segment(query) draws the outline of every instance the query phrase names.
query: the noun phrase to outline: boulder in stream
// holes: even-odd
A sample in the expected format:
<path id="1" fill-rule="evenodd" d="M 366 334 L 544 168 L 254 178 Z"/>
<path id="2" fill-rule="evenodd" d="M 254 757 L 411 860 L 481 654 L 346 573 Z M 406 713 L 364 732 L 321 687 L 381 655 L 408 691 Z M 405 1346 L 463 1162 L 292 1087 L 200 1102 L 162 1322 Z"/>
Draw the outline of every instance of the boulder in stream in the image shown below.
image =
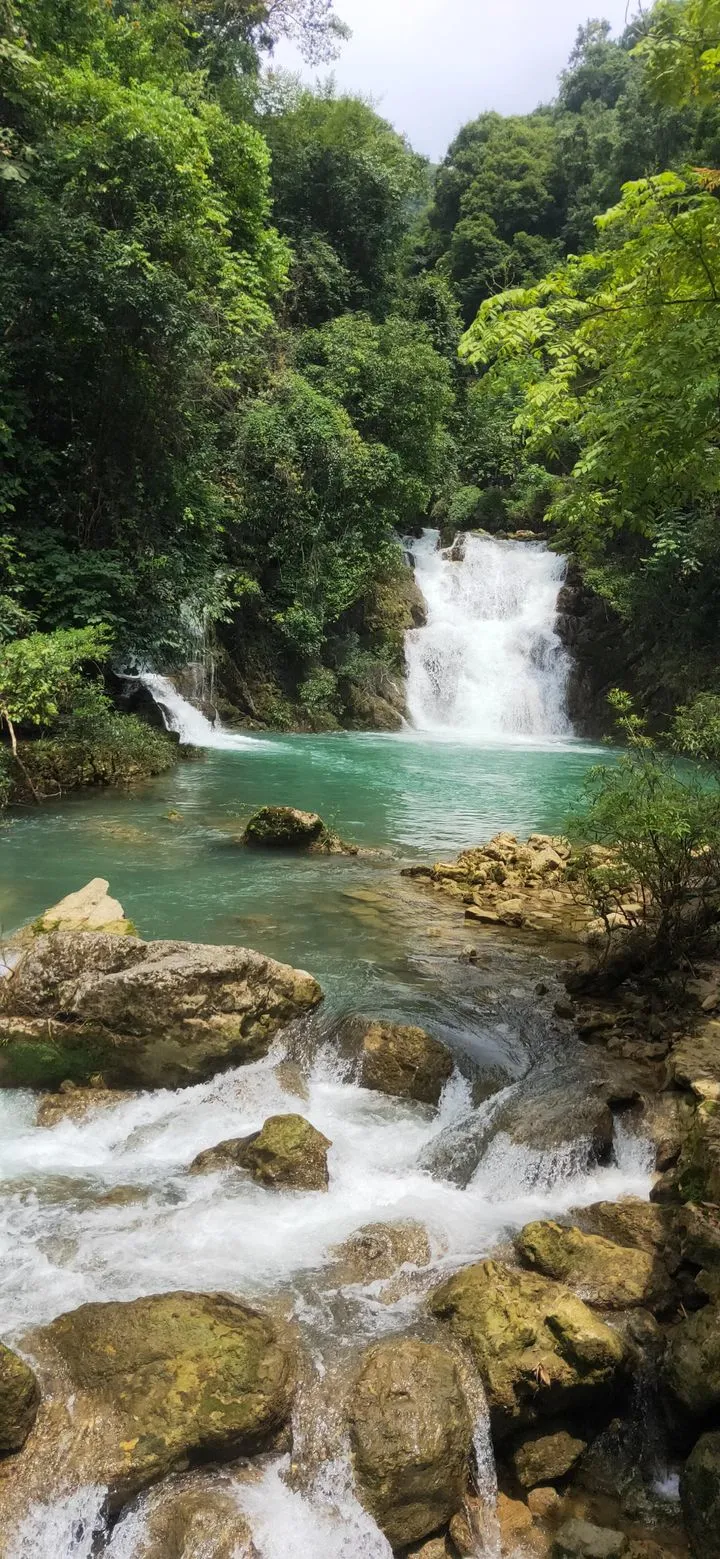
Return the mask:
<path id="1" fill-rule="evenodd" d="M 203 1486 L 191 1476 L 165 1482 L 143 1500 L 142 1511 L 144 1530 L 133 1550 L 133 1559 L 197 1559 L 203 1555 L 210 1559 L 259 1559 L 252 1535 L 232 1491 L 222 1486 Z"/>
<path id="2" fill-rule="evenodd" d="M 378 1021 L 365 1024 L 362 1033 L 359 1067 L 359 1081 L 363 1087 L 437 1107 L 444 1086 L 453 1072 L 453 1058 L 448 1048 L 419 1027 Z"/>
<path id="3" fill-rule="evenodd" d="M 0 1343 L 0 1454 L 17 1451 L 24 1445 L 36 1419 L 40 1398 L 40 1390 L 34 1373 L 28 1364 L 9 1348 Z"/>
<path id="4" fill-rule="evenodd" d="M 522 1488 L 531 1489 L 541 1485 L 552 1484 L 566 1476 L 576 1464 L 587 1448 L 587 1442 L 570 1433 L 565 1428 L 551 1433 L 534 1433 L 523 1438 L 513 1452 L 512 1461 L 516 1476 Z"/>
<path id="5" fill-rule="evenodd" d="M 293 1113 L 268 1117 L 259 1131 L 243 1138 L 229 1139 L 197 1155 L 190 1167 L 190 1173 L 213 1172 L 220 1169 L 235 1167 L 247 1171 L 258 1184 L 271 1188 L 327 1191 L 329 1182 L 327 1156 L 331 1142 L 302 1116 Z"/>
<path id="6" fill-rule="evenodd" d="M 242 841 L 246 846 L 267 849 L 303 851 L 314 854 L 333 855 L 357 855 L 360 847 L 344 842 L 338 834 L 328 827 L 318 814 L 284 806 L 267 806 L 259 809 L 249 820 L 242 836 Z"/>
<path id="7" fill-rule="evenodd" d="M 683 1320 L 670 1331 L 662 1372 L 663 1381 L 671 1397 L 685 1415 L 698 1419 L 706 1419 L 720 1411 L 720 1301 L 708 1305 Z"/>
<path id="8" fill-rule="evenodd" d="M 540 1221 L 527 1224 L 516 1238 L 515 1245 L 521 1260 L 530 1266 L 578 1291 L 587 1304 L 613 1310 L 641 1306 L 654 1310 L 668 1309 L 672 1301 L 672 1287 L 667 1269 L 659 1258 L 644 1251 L 621 1246 L 600 1235 L 583 1233 L 576 1227 L 565 1228 L 553 1221 Z"/>
<path id="9" fill-rule="evenodd" d="M 501 1262 L 487 1260 L 459 1271 L 431 1295 L 433 1314 L 449 1322 L 453 1330 L 469 1348 L 485 1387 L 494 1435 L 498 1437 L 551 1415 L 588 1410 L 594 1416 L 620 1383 L 627 1365 L 627 1348 L 618 1334 L 588 1308 L 570 1289 L 550 1279 L 514 1269 Z"/>
<path id="10" fill-rule="evenodd" d="M 394 1548 L 404 1547 L 440 1530 L 462 1507 L 472 1440 L 472 1423 L 455 1358 L 447 1349 L 432 1343 L 410 1338 L 383 1342 L 370 1349 L 363 1360 L 352 1391 L 348 1411 L 356 1474 L 364 1502 Z"/>
<path id="11" fill-rule="evenodd" d="M 694 1559 L 720 1559 L 720 1432 L 715 1431 L 702 1436 L 695 1446 L 683 1469 L 680 1487 L 683 1513 Z"/>
<path id="12" fill-rule="evenodd" d="M 403 1265 L 426 1266 L 431 1260 L 430 1242 L 425 1227 L 417 1221 L 406 1220 L 393 1223 L 378 1223 L 365 1226 L 330 1252 L 333 1262 L 327 1273 L 328 1278 L 339 1285 L 374 1282 L 391 1278 Z"/>
<path id="13" fill-rule="evenodd" d="M 86 1084 L 93 1076 L 110 1088 L 189 1086 L 207 1078 L 218 1070 L 263 1056 L 280 1026 L 317 1006 L 323 994 L 313 977 L 244 948 L 165 941 L 146 943 L 130 935 L 56 932 L 35 938 L 0 985 L 0 1085 L 56 1089 L 66 1080 Z"/>
<path id="14" fill-rule="evenodd" d="M 220 1462 L 268 1449 L 288 1421 L 296 1383 L 296 1348 L 289 1331 L 272 1317 L 224 1294 L 202 1294 L 178 1292 L 121 1302 L 87 1304 L 32 1333 L 28 1341 L 65 1404 L 65 1421 L 56 1403 L 49 1446 L 40 1432 L 13 1463 L 12 1484 L 0 1487 L 0 1509 L 11 1496 L 13 1502 L 46 1493 L 61 1464 L 65 1486 L 95 1484 L 107 1488 L 110 1513 L 168 1474 L 211 1459 Z"/>

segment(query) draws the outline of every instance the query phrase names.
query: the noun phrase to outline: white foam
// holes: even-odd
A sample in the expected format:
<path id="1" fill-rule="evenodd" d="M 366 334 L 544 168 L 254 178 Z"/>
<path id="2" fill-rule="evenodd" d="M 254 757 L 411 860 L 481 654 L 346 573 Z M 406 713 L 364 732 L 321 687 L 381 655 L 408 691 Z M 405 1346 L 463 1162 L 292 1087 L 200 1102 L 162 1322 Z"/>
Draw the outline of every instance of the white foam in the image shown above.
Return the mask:
<path id="1" fill-rule="evenodd" d="M 231 749 L 250 748 L 258 745 L 258 739 L 252 736 L 226 731 L 218 721 L 212 722 L 196 707 L 180 695 L 170 679 L 155 673 L 144 672 L 139 675 L 139 680 L 150 693 L 161 712 L 166 728 L 178 736 L 182 744 L 208 748 Z"/>

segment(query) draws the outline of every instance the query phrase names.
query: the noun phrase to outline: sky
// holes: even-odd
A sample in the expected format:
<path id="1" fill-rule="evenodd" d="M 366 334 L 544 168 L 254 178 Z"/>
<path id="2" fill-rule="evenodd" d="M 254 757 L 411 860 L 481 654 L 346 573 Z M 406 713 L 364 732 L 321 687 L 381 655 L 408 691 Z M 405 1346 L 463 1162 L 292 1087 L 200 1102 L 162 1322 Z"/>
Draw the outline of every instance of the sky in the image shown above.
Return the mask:
<path id="1" fill-rule="evenodd" d="M 373 98 L 380 112 L 409 137 L 414 149 L 439 161 L 459 127 L 485 110 L 525 113 L 554 95 L 557 76 L 566 63 L 579 25 L 593 15 L 603 15 L 618 32 L 636 9 L 635 0 L 336 0 L 336 13 L 352 27 L 353 38 L 344 45 L 332 71 L 340 88 Z M 274 63 L 314 80 L 319 72 L 307 68 L 294 50 L 285 43 L 275 52 Z"/>

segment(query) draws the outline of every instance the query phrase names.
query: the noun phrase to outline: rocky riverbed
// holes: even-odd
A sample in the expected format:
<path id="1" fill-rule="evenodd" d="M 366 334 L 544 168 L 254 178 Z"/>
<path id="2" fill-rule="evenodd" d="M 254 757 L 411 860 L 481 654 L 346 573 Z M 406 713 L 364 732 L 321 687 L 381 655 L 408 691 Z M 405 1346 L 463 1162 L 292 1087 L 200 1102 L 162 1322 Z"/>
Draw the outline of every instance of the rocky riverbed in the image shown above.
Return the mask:
<path id="1" fill-rule="evenodd" d="M 1 1291 L 6 1321 L 0 1360 L 0 1553 L 7 1559 L 287 1559 L 487 1556 L 654 1559 L 720 1555 L 720 1166 L 718 1024 L 720 976 L 710 963 L 674 995 L 627 981 L 611 999 L 570 998 L 537 935 L 554 911 L 558 956 L 584 922 L 568 879 L 565 841 L 535 836 L 522 846 L 504 836 L 488 845 L 380 893 L 373 912 L 398 914 L 412 896 L 431 919 L 439 956 L 472 1003 L 523 1004 L 538 1033 L 528 1064 L 504 1074 L 421 1027 L 358 1013 L 326 1014 L 313 976 L 240 948 L 142 941 L 101 879 L 48 912 L 7 949 L 0 991 L 0 1061 L 14 1172 L 3 1183 L 7 1242 Z"/>

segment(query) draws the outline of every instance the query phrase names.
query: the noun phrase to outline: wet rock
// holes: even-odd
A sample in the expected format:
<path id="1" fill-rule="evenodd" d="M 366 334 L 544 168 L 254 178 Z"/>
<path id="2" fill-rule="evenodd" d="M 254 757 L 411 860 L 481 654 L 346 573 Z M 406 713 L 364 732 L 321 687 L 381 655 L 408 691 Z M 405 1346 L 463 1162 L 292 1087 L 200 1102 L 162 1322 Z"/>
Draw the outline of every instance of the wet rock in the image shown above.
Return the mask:
<path id="1" fill-rule="evenodd" d="M 619 1559 L 627 1553 L 628 1540 L 624 1533 L 608 1528 L 602 1528 L 584 1520 L 575 1518 L 566 1522 L 557 1532 L 553 1548 L 553 1555 L 560 1559 Z"/>
<path id="2" fill-rule="evenodd" d="M 376 1021 L 368 1024 L 364 1029 L 359 1066 L 359 1081 L 364 1087 L 429 1105 L 437 1105 L 444 1086 L 452 1074 L 453 1062 L 449 1049 L 418 1027 Z"/>
<path id="3" fill-rule="evenodd" d="M 693 1123 L 694 1113 L 694 1104 L 680 1092 L 664 1091 L 645 1100 L 637 1122 L 638 1133 L 653 1142 L 655 1149 L 655 1168 L 662 1173 L 676 1164 Z"/>
<path id="4" fill-rule="evenodd" d="M 522 1260 L 532 1267 L 580 1292 L 587 1303 L 606 1309 L 623 1309 L 637 1306 L 666 1309 L 672 1301 L 672 1291 L 669 1274 L 659 1258 L 641 1250 L 622 1247 L 601 1236 L 583 1233 L 576 1227 L 565 1228 L 552 1221 L 526 1224 L 514 1243 Z"/>
<path id="5" fill-rule="evenodd" d="M 123 1303 L 87 1304 L 32 1334 L 32 1346 L 58 1362 L 72 1400 L 73 1446 L 64 1468 L 67 1479 L 76 1484 L 89 1482 L 108 1487 L 108 1507 L 113 1511 L 158 1480 L 199 1460 L 222 1461 L 268 1448 L 289 1417 L 295 1386 L 295 1347 L 288 1332 L 267 1315 L 223 1294 L 170 1293 Z"/>
<path id="6" fill-rule="evenodd" d="M 500 1436 L 548 1416 L 597 1405 L 614 1389 L 626 1363 L 626 1350 L 621 1338 L 567 1288 L 553 1281 L 488 1260 L 460 1271 L 432 1294 L 431 1307 L 468 1346 L 485 1385 L 494 1435 Z"/>
<path id="7" fill-rule="evenodd" d="M 513 1499 L 501 1492 L 498 1496 L 497 1505 L 497 1521 L 500 1534 L 502 1555 L 514 1555 L 519 1547 L 521 1552 L 527 1552 L 526 1545 L 533 1532 L 533 1523 L 532 1516 L 526 1504 L 520 1500 Z"/>
<path id="8" fill-rule="evenodd" d="M 344 842 L 333 830 L 329 829 L 319 815 L 284 806 L 268 806 L 260 809 L 251 817 L 243 833 L 242 842 L 247 846 L 264 848 L 306 851 L 315 854 L 335 854 L 358 855 L 358 847 Z"/>
<path id="9" fill-rule="evenodd" d="M 720 1101 L 720 1020 L 710 1020 L 705 1022 L 700 1032 L 682 1039 L 672 1048 L 668 1065 L 671 1078 L 680 1088 L 689 1088 L 698 1099 Z"/>
<path id="10" fill-rule="evenodd" d="M 467 1476 L 467 1463 L 472 1441 L 472 1425 L 455 1358 L 442 1347 L 412 1338 L 379 1343 L 365 1355 L 349 1401 L 349 1423 L 357 1477 L 364 1502 L 393 1546 L 402 1547 L 437 1532 L 461 1509 Z"/>
<path id="11" fill-rule="evenodd" d="M 299 1114 L 269 1116 L 259 1131 L 245 1138 L 229 1139 L 197 1155 L 190 1167 L 190 1173 L 212 1172 L 233 1167 L 246 1170 L 256 1183 L 270 1188 L 326 1191 L 329 1183 L 327 1157 L 330 1141 Z"/>
<path id="12" fill-rule="evenodd" d="M 124 1091 L 96 1086 L 86 1088 L 67 1084 L 56 1093 L 45 1094 L 37 1101 L 36 1126 L 53 1127 L 64 1120 L 82 1121 L 92 1114 L 138 1097 L 136 1091 Z"/>
<path id="13" fill-rule="evenodd" d="M 451 1559 L 452 1552 L 444 1536 L 441 1536 L 424 1541 L 419 1544 L 414 1544 L 402 1550 L 402 1559 Z"/>
<path id="14" fill-rule="evenodd" d="M 40 1391 L 34 1372 L 18 1355 L 0 1343 L 0 1454 L 17 1451 L 23 1446 L 35 1422 L 40 1400 Z"/>
<path id="15" fill-rule="evenodd" d="M 133 1559 L 197 1559 L 200 1555 L 212 1559 L 260 1559 L 250 1530 L 231 1493 L 222 1489 L 183 1487 L 182 1480 L 178 1480 L 178 1486 L 164 1484 L 143 1502 L 144 1531 L 133 1551 Z"/>
<path id="16" fill-rule="evenodd" d="M 704 1102 L 697 1107 L 692 1128 L 685 1142 L 677 1168 L 677 1189 L 682 1200 L 697 1203 L 720 1204 L 720 1108 L 716 1103 Z"/>
<path id="17" fill-rule="evenodd" d="M 530 1489 L 542 1484 L 551 1484 L 562 1478 L 573 1468 L 587 1448 L 587 1443 L 563 1429 L 552 1433 L 530 1435 L 523 1439 L 512 1454 L 512 1462 L 518 1481 L 523 1488 Z"/>
<path id="18" fill-rule="evenodd" d="M 31 1086 L 56 1090 L 65 1079 L 84 1084 L 98 1074 L 108 1088 L 173 1087 L 193 1085 L 222 1069 L 263 1055 L 280 1026 L 317 1005 L 323 994 L 313 977 L 243 948 L 164 941 L 145 943 L 134 937 L 87 932 L 81 935 L 59 932 L 36 938 L 20 958 L 11 974 L 0 982 L 0 1086 Z"/>
<path id="19" fill-rule="evenodd" d="M 426 1266 L 431 1258 L 430 1243 L 426 1229 L 419 1223 L 409 1220 L 395 1223 L 379 1223 L 366 1226 L 330 1252 L 334 1259 L 327 1275 L 339 1285 L 372 1282 L 391 1278 L 402 1265 Z"/>
<path id="20" fill-rule="evenodd" d="M 580 900 L 576 889 L 577 861 L 567 840 L 552 836 L 532 835 L 523 844 L 513 835 L 502 833 L 485 844 L 462 852 L 455 862 L 437 862 L 432 870 L 432 881 L 440 889 L 469 896 L 467 918 L 488 925 L 502 924 L 521 926 L 574 940 L 584 937 L 591 918 L 589 907 Z M 609 853 L 599 849 L 604 860 Z"/>
<path id="21" fill-rule="evenodd" d="M 663 1381 L 672 1398 L 690 1417 L 702 1419 L 720 1410 L 720 1302 L 715 1302 L 683 1320 L 670 1331 L 662 1372 Z"/>
<path id="22" fill-rule="evenodd" d="M 720 1432 L 715 1431 L 702 1436 L 695 1446 L 683 1470 L 681 1477 L 681 1497 L 684 1517 L 694 1559 L 720 1559 Z"/>

